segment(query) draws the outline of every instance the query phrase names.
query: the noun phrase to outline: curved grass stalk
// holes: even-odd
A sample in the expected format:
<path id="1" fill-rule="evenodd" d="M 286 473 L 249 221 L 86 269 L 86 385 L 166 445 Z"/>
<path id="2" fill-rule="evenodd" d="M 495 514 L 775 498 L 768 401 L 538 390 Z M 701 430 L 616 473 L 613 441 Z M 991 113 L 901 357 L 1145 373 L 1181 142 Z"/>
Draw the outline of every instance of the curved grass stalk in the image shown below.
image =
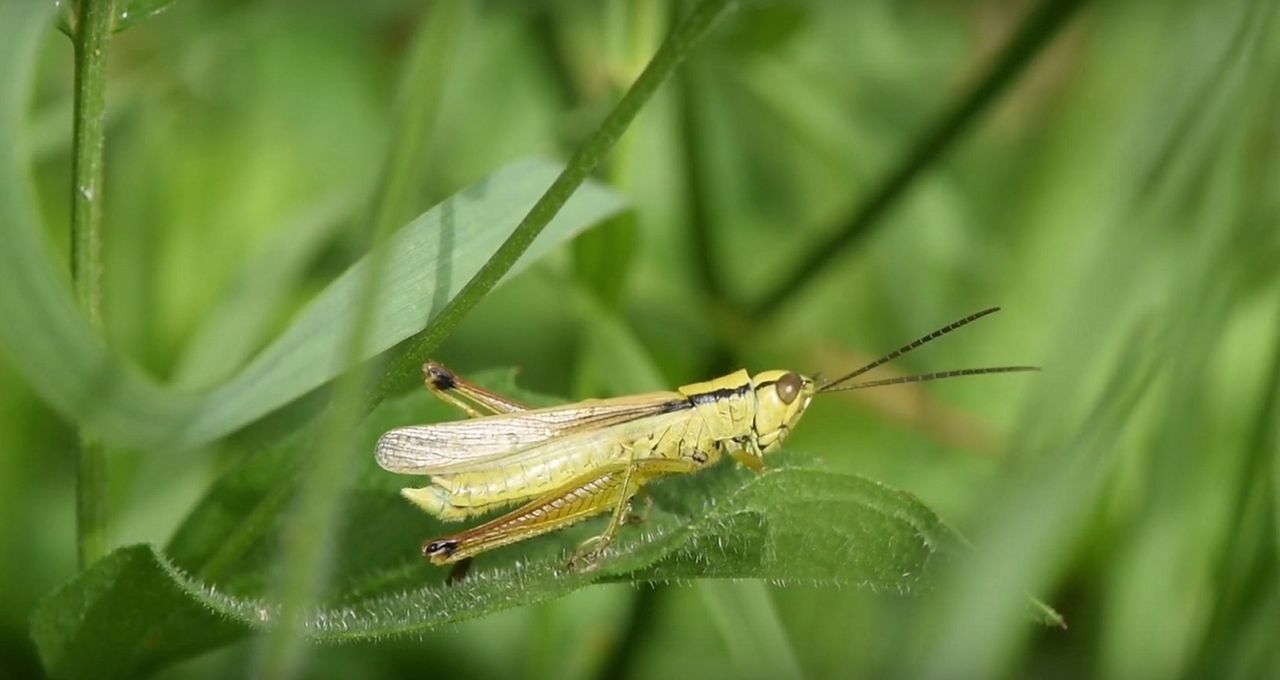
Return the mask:
<path id="1" fill-rule="evenodd" d="M 400 352 L 369 397 L 370 409 L 418 373 L 420 366 L 430 352 L 453 331 L 469 311 L 496 285 L 600 162 L 612 149 L 640 110 L 708 29 L 727 4 L 729 0 L 703 0 L 676 27 L 663 43 L 648 65 L 599 127 L 574 154 L 563 171 L 522 220 L 513 232 L 479 271 L 445 307 L 429 327 L 404 343 Z"/>

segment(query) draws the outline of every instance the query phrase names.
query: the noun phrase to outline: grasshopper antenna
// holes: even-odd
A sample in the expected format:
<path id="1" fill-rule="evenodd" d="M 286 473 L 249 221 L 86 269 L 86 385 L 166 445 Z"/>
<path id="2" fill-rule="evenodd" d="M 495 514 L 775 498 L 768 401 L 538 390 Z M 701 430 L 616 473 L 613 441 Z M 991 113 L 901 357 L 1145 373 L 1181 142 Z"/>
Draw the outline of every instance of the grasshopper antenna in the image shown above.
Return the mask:
<path id="1" fill-rule="evenodd" d="M 951 378 L 976 375 L 1019 372 L 1037 372 L 1041 368 L 1033 366 L 1001 366 L 993 367 L 960 369 L 897 377 L 853 383 L 834 388 L 823 387 L 820 391 L 827 392 L 837 392 L 884 386 L 926 382 Z"/>
<path id="2" fill-rule="evenodd" d="M 842 391 L 846 389 L 857 389 L 885 384 L 900 384 L 906 382 L 917 382 L 984 373 L 1007 372 L 1030 370 L 1038 370 L 1031 367 L 1004 367 L 1000 369 L 962 369 L 971 372 L 953 371 L 943 372 L 956 375 L 928 374 L 921 376 L 910 376 L 919 379 L 910 380 L 894 378 L 899 382 L 874 381 L 838 389 L 836 387 L 891 361 L 938 338 L 977 320 L 1000 310 L 1000 307 L 991 307 L 962 318 L 915 340 L 837 379 L 826 382 L 819 388 L 818 392 L 835 391 Z"/>

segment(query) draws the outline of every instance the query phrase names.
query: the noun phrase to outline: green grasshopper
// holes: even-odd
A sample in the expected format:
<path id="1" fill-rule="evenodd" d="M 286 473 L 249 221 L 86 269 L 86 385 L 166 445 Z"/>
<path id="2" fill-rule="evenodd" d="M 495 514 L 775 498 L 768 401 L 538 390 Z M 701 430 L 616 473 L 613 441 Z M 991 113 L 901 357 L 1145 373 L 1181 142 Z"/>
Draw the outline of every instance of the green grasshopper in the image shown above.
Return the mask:
<path id="1" fill-rule="evenodd" d="M 462 379 L 439 363 L 429 362 L 422 367 L 427 387 L 443 400 L 463 410 L 471 420 L 396 428 L 383 435 L 375 448 L 378 465 L 391 472 L 431 476 L 430 485 L 403 489 L 401 495 L 427 512 L 447 521 L 462 520 L 522 502 L 519 508 L 461 532 L 425 542 L 421 554 L 437 565 L 458 562 L 484 552 L 567 527 L 595 516 L 611 513 L 604 531 L 580 545 L 570 563 L 592 562 L 611 542 L 629 515 L 631 499 L 646 485 L 661 478 L 698 472 L 727 456 L 753 470 L 763 470 L 765 456 L 779 448 L 818 394 L 973 375 L 1039 370 L 1028 365 L 964 369 L 858 382 L 852 380 L 926 343 L 998 310 L 992 307 L 953 322 L 839 378 L 827 381 L 784 370 L 770 370 L 751 375 L 742 369 L 718 378 L 663 391 L 533 409 Z"/>

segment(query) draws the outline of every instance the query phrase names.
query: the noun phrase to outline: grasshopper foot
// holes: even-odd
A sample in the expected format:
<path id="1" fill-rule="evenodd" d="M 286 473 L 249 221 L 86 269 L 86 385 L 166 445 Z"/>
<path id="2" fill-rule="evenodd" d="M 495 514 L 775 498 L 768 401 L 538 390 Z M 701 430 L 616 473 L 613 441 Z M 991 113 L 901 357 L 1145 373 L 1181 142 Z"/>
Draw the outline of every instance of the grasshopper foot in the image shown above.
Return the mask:
<path id="1" fill-rule="evenodd" d="M 612 536 L 600 535 L 591 538 L 580 544 L 568 561 L 568 568 L 574 570 L 589 571 L 597 567 L 600 558 L 605 550 L 612 541 Z"/>
<path id="2" fill-rule="evenodd" d="M 620 524 L 625 525 L 641 525 L 647 522 L 653 505 L 652 498 L 645 496 L 643 506 L 638 512 L 633 511 L 633 504 L 628 502 L 621 520 Z"/>
<path id="3" fill-rule="evenodd" d="M 445 582 L 446 586 L 453 586 L 458 584 L 466 579 L 474 559 L 469 557 L 456 562 L 451 569 L 446 577 Z"/>

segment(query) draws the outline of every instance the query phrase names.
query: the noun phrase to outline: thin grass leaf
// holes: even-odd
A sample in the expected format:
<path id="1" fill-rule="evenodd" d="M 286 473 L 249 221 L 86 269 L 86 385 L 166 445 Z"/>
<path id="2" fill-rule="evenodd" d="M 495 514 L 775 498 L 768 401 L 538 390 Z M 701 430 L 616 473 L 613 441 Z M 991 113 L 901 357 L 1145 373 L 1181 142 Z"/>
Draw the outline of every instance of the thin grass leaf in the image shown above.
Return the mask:
<path id="1" fill-rule="evenodd" d="M 168 9 L 174 2 L 174 0 L 117 0 L 116 20 L 114 30 L 120 32 L 149 19 Z"/>
<path id="2" fill-rule="evenodd" d="M 1032 10 L 980 78 L 924 132 L 860 204 L 846 226 L 814 246 L 792 271 L 749 307 L 752 316 L 771 314 L 784 301 L 822 274 L 850 244 L 860 241 L 878 224 L 880 219 L 909 189 L 923 172 L 943 157 L 952 147 L 1025 70 L 1065 27 L 1085 0 L 1045 0 Z"/>
<path id="3" fill-rule="evenodd" d="M 661 39 L 660 28 L 671 23 L 667 16 L 672 8 L 655 0 L 629 3 L 606 3 L 604 7 L 603 32 L 595 22 L 584 28 L 569 28 L 567 33 L 581 32 L 597 39 L 603 34 L 605 42 L 596 57 L 587 57 L 579 61 L 601 60 L 605 70 L 623 74 L 638 73 Z M 639 252 L 639 213 L 629 211 L 610 220 L 574 242 L 575 268 L 579 277 L 590 285 L 602 304 L 616 308 L 621 306 L 625 286 Z M 610 185 L 631 194 L 636 190 L 637 150 L 650 141 L 651 129 L 640 125 L 630 134 L 620 139 L 602 171 L 602 175 Z M 572 88 L 572 96 L 577 104 L 591 105 L 593 89 L 566 59 L 556 59 L 557 72 L 563 81 Z M 555 51 L 556 45 L 548 44 L 545 49 Z"/>
<path id="4" fill-rule="evenodd" d="M 643 107 L 709 29 L 727 4 L 727 0 L 701 0 L 674 28 L 642 72 L 596 130 L 574 153 L 564 170 L 533 206 L 495 253 L 440 313 L 438 322 L 431 328 L 415 336 L 393 362 L 369 400 L 376 403 L 390 394 L 409 376 L 415 375 L 426 356 L 478 301 L 485 296 L 557 214 L 597 165 L 612 149 Z"/>
<path id="5" fill-rule="evenodd" d="M 174 0 L 116 0 L 115 4 L 112 31 L 116 33 L 123 31 L 148 19 L 164 11 L 173 4 Z M 62 8 L 57 20 L 57 29 L 70 36 L 75 22 L 74 9 L 75 3 L 69 0 L 65 2 L 54 3 Z"/>
<path id="6" fill-rule="evenodd" d="M 261 646 L 255 675 L 266 679 L 298 676 L 308 655 L 301 629 L 306 613 L 312 609 L 327 581 L 335 523 L 346 495 L 349 439 L 351 430 L 361 417 L 360 397 L 367 389 L 368 371 L 357 368 L 366 351 L 390 255 L 388 239 L 404 213 L 408 213 L 419 177 L 428 162 L 426 147 L 433 135 L 443 84 L 451 65 L 454 40 L 467 7 L 464 0 L 451 0 L 440 3 L 420 20 L 419 38 L 405 69 L 393 138 L 399 140 L 389 148 L 382 178 L 381 191 L 371 211 L 368 264 L 356 292 L 358 303 L 343 353 L 349 372 L 336 385 L 335 395 L 321 427 L 324 433 L 311 464 L 303 469 L 297 506 L 293 511 L 281 546 L 276 590 L 281 607 L 278 623 Z"/>
<path id="7" fill-rule="evenodd" d="M 391 239 L 387 283 L 380 291 L 364 359 L 380 353 L 429 326 L 440 322 L 439 315 L 492 256 L 496 245 L 510 233 L 511 226 L 559 172 L 559 166 L 543 161 L 525 161 L 508 167 L 485 180 L 462 191 L 398 231 Z M 182 432 L 181 444 L 193 445 L 238 428 L 334 378 L 342 370 L 339 347 L 344 329 L 354 310 L 356 284 L 365 265 L 362 260 L 343 274 L 300 314 L 292 325 L 234 378 L 209 394 L 209 403 Z M 521 257 L 522 265 L 507 272 L 507 278 L 586 227 L 622 209 L 621 198 L 596 184 L 583 186 L 554 218 L 544 235 L 540 236 Z"/>
<path id="8" fill-rule="evenodd" d="M 1204 675 L 1212 674 L 1213 670 L 1231 666 L 1235 660 L 1254 656 L 1240 651 L 1249 645 L 1226 631 L 1233 630 L 1230 621 L 1246 621 L 1280 601 L 1280 590 L 1273 577 L 1280 562 L 1280 518 L 1276 514 L 1280 490 L 1275 486 L 1276 455 L 1280 450 L 1280 325 L 1273 332 L 1270 365 L 1263 374 L 1262 392 L 1253 420 L 1242 467 L 1237 478 L 1236 500 L 1226 541 L 1218 556 L 1214 585 L 1216 590 L 1209 627 L 1192 668 Z"/>
<path id="9" fill-rule="evenodd" d="M 1092 414 L 1084 421 L 1076 439 L 1063 444 L 1050 463 L 1027 479 L 1011 481 L 992 514 L 993 519 L 978 539 L 979 550 L 973 551 L 944 581 L 939 622 L 925 642 L 931 654 L 899 660 L 900 673 L 914 677 L 979 677 L 995 671 L 996 651 L 1012 634 L 1022 635 L 1028 605 L 1026 597 L 1018 595 L 1047 587 L 1049 566 L 1056 563 L 1078 532 L 1115 458 L 1116 441 L 1156 375 L 1156 352 L 1151 352 L 1149 338 L 1139 337 L 1130 343 L 1126 355 Z M 1062 619 L 1037 600 L 1030 604 L 1041 620 L 1062 626 Z M 969 615 L 980 602 L 987 615 L 980 621 L 972 621 Z"/>
<path id="10" fill-rule="evenodd" d="M 420 20 L 399 89 L 394 128 L 393 142 L 388 151 L 382 174 L 381 191 L 370 213 L 370 221 L 378 231 L 399 223 L 418 212 L 415 208 L 422 176 L 435 159 L 428 152 L 436 133 L 436 125 L 447 79 L 453 63 L 456 43 L 462 34 L 471 3 L 467 0 L 444 0 L 431 5 Z"/>
<path id="11" fill-rule="evenodd" d="M 780 620 L 766 584 L 759 581 L 739 581 L 709 580 L 699 584 L 699 590 L 719 629 L 735 666 L 735 676 L 740 678 L 797 679 L 805 677 Z"/>

